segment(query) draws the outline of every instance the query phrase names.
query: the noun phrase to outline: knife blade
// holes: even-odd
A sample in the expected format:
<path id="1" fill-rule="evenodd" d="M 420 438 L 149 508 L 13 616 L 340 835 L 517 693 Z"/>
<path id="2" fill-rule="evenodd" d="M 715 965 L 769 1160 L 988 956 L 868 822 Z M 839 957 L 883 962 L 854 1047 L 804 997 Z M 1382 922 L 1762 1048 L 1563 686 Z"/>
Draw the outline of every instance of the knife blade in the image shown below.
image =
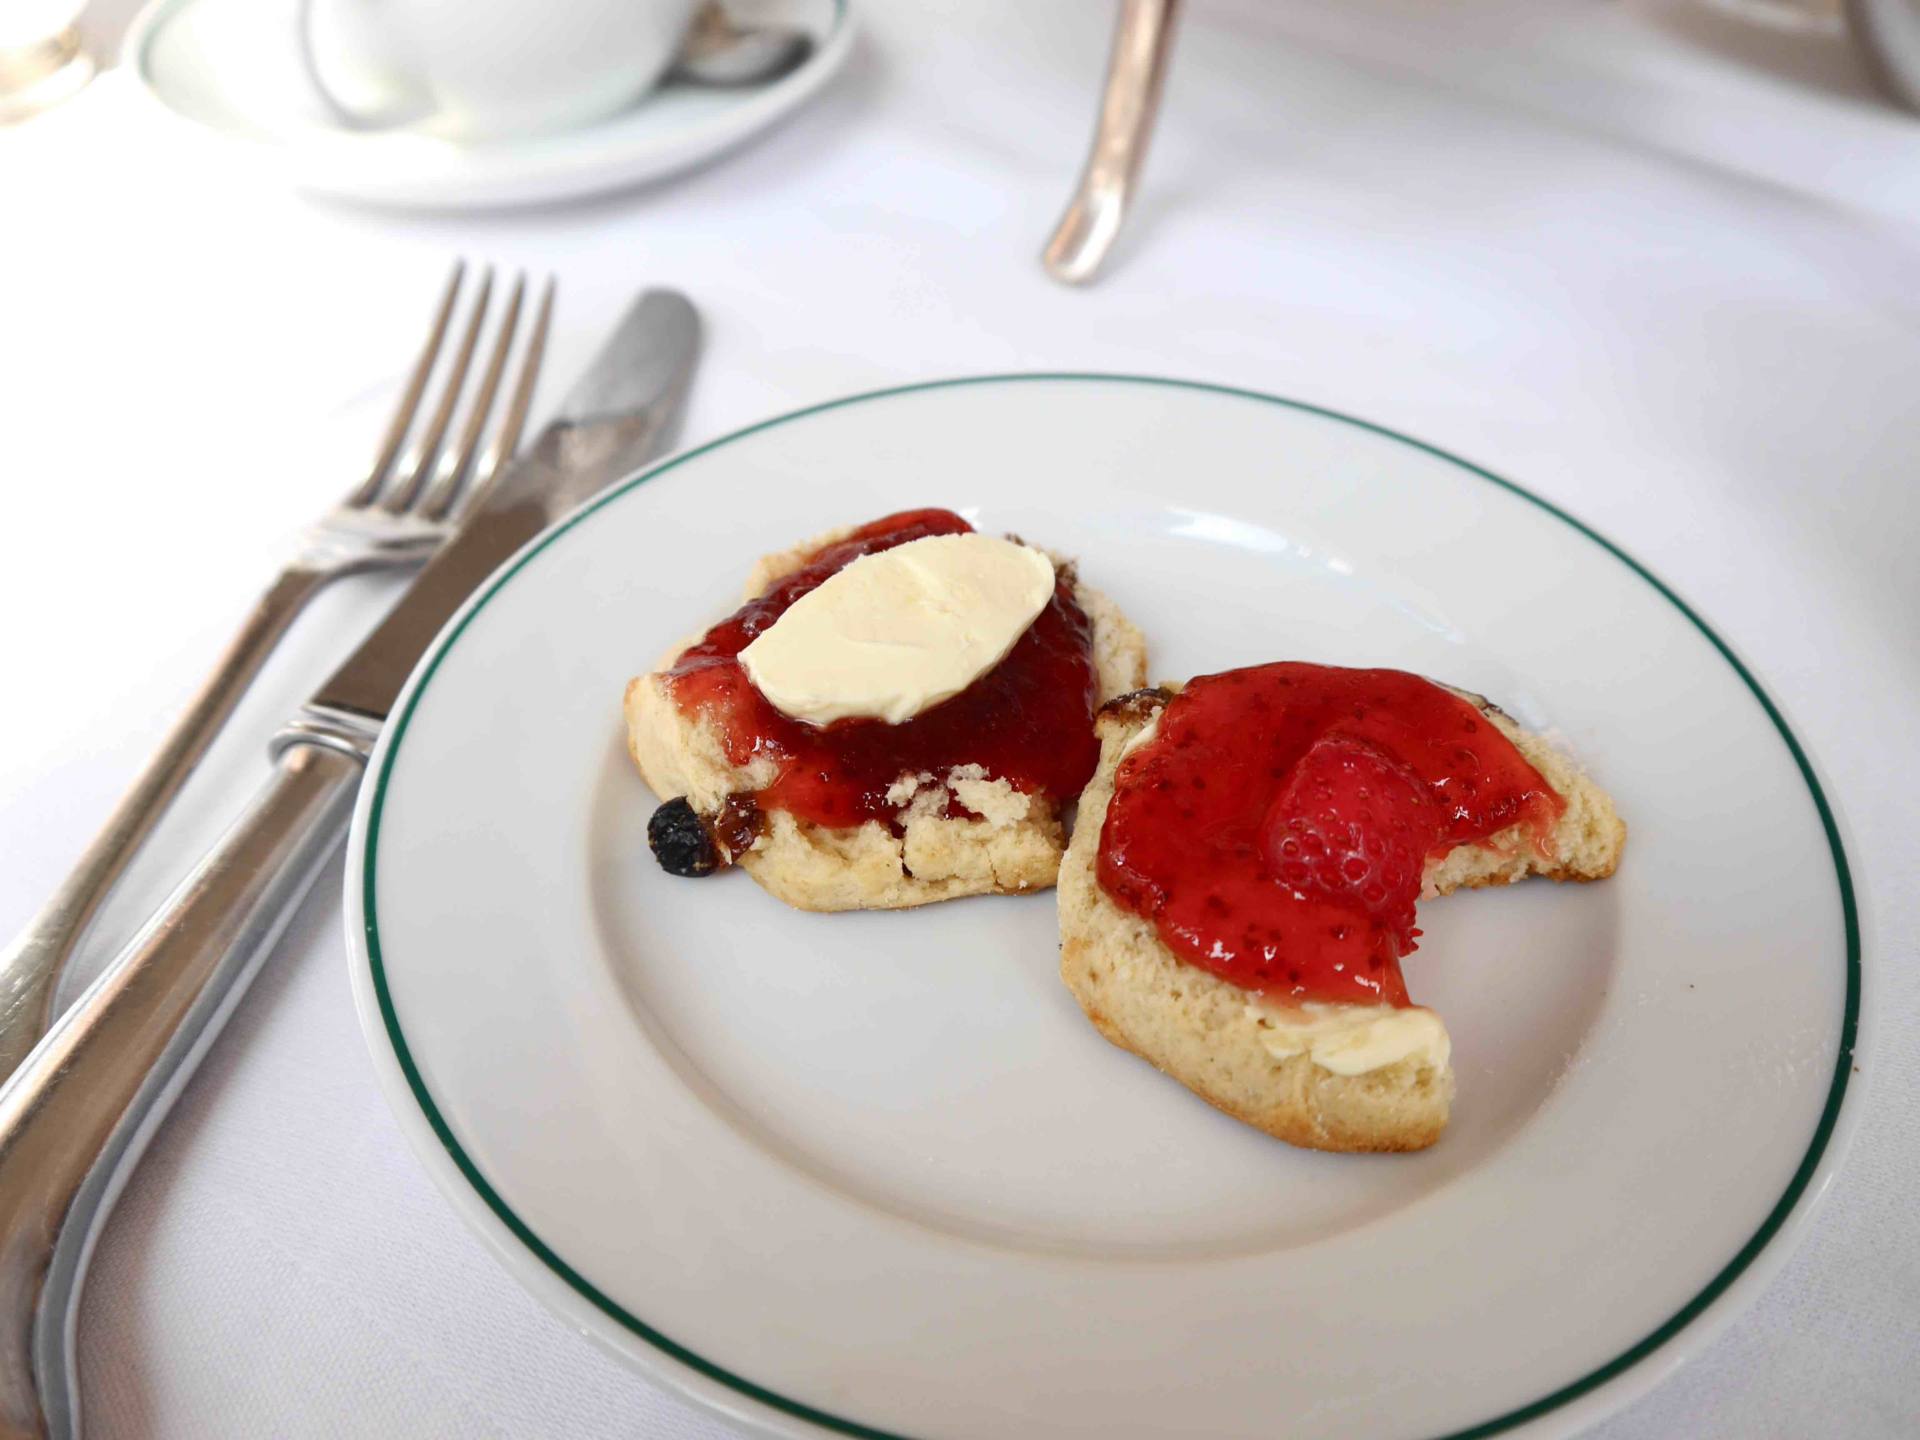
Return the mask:
<path id="1" fill-rule="evenodd" d="M 152 1134 L 338 843 L 345 829 L 366 757 L 410 672 L 461 604 L 505 560 L 554 520 L 659 453 L 672 435 L 697 360 L 700 326 L 692 304 L 674 292 L 649 291 L 632 306 L 523 460 L 503 469 L 476 497 L 460 527 L 372 633 L 276 740 L 275 765 L 266 786 L 153 917 L 0 1087 L 0 1440 L 72 1440 L 80 1428 L 73 1324 L 92 1241 Z"/>

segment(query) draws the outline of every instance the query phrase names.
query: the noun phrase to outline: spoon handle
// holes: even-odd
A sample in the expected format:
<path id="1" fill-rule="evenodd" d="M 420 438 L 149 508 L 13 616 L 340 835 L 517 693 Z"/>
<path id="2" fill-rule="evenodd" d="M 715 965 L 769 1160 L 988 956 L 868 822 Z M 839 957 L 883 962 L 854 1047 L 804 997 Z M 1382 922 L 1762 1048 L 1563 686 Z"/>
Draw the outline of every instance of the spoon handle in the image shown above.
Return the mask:
<path id="1" fill-rule="evenodd" d="M 1124 0 L 1114 43 L 1094 141 L 1076 191 L 1043 252 L 1042 264 L 1054 279 L 1073 285 L 1094 278 L 1117 238 L 1146 152 L 1162 93 L 1175 26 L 1182 0 Z"/>

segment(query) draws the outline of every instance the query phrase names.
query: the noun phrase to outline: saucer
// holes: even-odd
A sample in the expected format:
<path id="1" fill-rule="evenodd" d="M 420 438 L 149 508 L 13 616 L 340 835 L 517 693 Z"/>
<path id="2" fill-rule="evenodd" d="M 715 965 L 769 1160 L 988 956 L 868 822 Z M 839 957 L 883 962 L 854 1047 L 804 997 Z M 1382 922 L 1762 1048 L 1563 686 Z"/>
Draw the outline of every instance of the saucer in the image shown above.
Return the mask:
<path id="1" fill-rule="evenodd" d="M 800 68 L 765 86 L 723 90 L 668 82 L 617 114 L 567 132 L 482 143 L 460 143 L 404 129 L 379 132 L 353 131 L 341 125 L 310 81 L 297 42 L 298 0 L 162 0 L 143 15 L 126 49 L 141 87 L 165 111 L 224 139 L 259 166 L 304 190 L 344 198 L 416 208 L 526 205 L 603 192 L 663 177 L 707 161 L 775 123 L 820 90 L 845 61 L 854 34 L 846 0 L 730 0 L 729 12 L 743 24 L 782 24 L 804 29 L 815 38 L 815 51 Z"/>

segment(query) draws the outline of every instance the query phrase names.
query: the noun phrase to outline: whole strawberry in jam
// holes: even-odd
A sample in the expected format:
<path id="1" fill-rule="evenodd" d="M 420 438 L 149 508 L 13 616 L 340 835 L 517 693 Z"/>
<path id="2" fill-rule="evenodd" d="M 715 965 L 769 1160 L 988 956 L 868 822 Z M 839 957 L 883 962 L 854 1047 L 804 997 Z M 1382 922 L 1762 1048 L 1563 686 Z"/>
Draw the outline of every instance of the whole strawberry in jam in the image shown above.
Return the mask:
<path id="1" fill-rule="evenodd" d="M 1415 909 L 1425 858 L 1443 837 L 1445 826 L 1441 810 L 1418 777 L 1375 745 L 1335 733 L 1314 741 L 1267 812 L 1262 827 L 1263 856 L 1274 878 L 1290 889 L 1349 903 L 1381 924 L 1403 955 L 1416 947 Z"/>
<path id="2" fill-rule="evenodd" d="M 1154 734 L 1121 761 L 1100 837 L 1096 879 L 1114 903 L 1152 921 L 1162 941 L 1183 960 L 1248 989 L 1286 1000 L 1408 1005 L 1399 960 L 1416 947 L 1415 909 L 1425 866 L 1459 844 L 1479 842 L 1518 825 L 1546 834 L 1564 803 L 1506 737 L 1468 700 L 1421 677 L 1401 672 L 1281 662 L 1197 678 L 1160 710 Z"/>

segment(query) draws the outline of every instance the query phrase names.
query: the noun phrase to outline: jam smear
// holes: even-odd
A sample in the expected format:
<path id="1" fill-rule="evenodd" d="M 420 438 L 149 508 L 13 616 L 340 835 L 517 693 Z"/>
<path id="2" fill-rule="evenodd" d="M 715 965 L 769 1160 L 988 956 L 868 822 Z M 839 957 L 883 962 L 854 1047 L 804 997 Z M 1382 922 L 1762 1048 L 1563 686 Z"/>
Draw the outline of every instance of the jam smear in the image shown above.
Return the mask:
<path id="1" fill-rule="evenodd" d="M 1161 710 L 1154 735 L 1122 760 L 1099 843 L 1097 881 L 1118 904 L 1153 921 L 1163 941 L 1181 958 L 1240 986 L 1281 1000 L 1409 1005 L 1399 961 L 1416 948 L 1415 908 L 1423 867 L 1459 844 L 1482 842 L 1519 825 L 1523 841 L 1544 849 L 1565 802 L 1475 705 L 1421 677 L 1397 671 L 1282 662 L 1198 678 Z"/>
<path id="2" fill-rule="evenodd" d="M 1043 794 L 1062 802 L 1076 795 L 1091 776 L 1099 756 L 1092 720 L 1096 693 L 1090 622 L 1075 599 L 1070 573 L 1059 573 L 1052 599 L 1000 663 L 960 693 L 899 724 L 849 718 L 821 728 L 784 715 L 759 693 L 736 656 L 794 603 L 853 560 L 924 537 L 971 532 L 969 523 L 947 509 L 922 509 L 886 516 L 815 552 L 806 563 L 715 626 L 666 672 L 668 691 L 684 713 L 706 717 L 718 727 L 727 756 L 738 767 L 765 755 L 778 763 L 777 779 L 754 797 L 761 809 L 784 809 L 804 821 L 827 827 L 851 827 L 873 818 L 893 822 L 901 807 L 886 796 L 900 776 L 929 773 L 942 780 L 955 767 L 973 765 L 1027 793 Z M 949 813 L 967 813 L 949 796 Z"/>

